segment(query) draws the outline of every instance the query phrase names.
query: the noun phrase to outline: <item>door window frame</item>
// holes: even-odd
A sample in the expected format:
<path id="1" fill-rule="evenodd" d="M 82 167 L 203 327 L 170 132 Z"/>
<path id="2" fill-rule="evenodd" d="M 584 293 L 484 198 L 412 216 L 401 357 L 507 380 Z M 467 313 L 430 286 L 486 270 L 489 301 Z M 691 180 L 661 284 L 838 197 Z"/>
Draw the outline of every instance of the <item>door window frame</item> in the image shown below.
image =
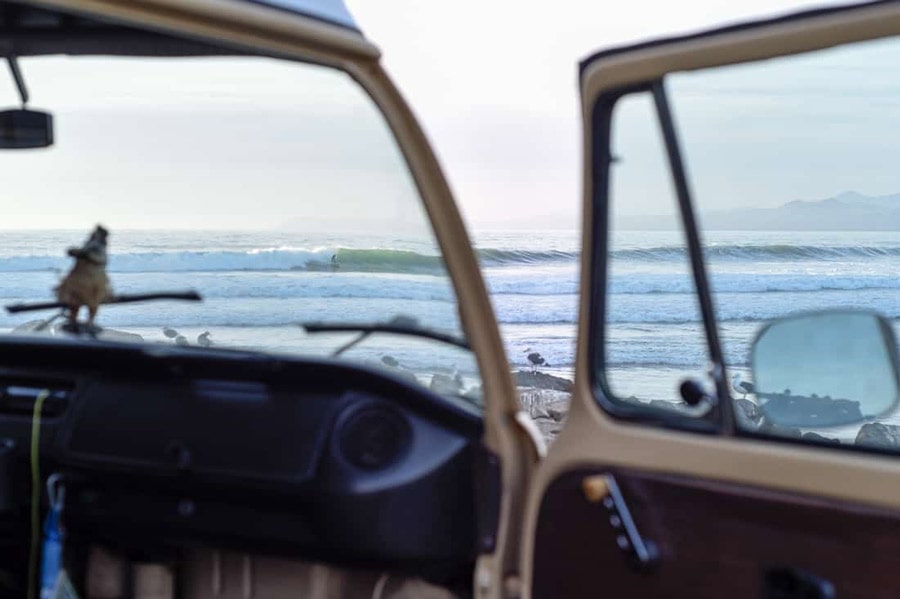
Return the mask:
<path id="1" fill-rule="evenodd" d="M 734 427 L 718 331 L 702 250 L 680 150 L 661 79 L 615 89 L 599 96 L 592 107 L 591 171 L 593 215 L 590 253 L 589 314 L 591 335 L 588 344 L 590 370 L 589 381 L 595 399 L 606 412 L 617 418 L 645 425 L 678 429 L 707 434 L 732 434 Z M 703 415 L 686 414 L 673 410 L 665 410 L 616 399 L 607 380 L 606 360 L 610 227 L 612 144 L 613 115 L 618 101 L 625 97 L 639 94 L 650 94 L 667 153 L 667 166 L 676 188 L 680 218 L 686 240 L 694 289 L 699 298 L 711 375 L 716 385 L 716 397 L 728 397 L 727 401 L 714 401 Z"/>
<path id="2" fill-rule="evenodd" d="M 882 31 L 867 31 L 867 35 L 855 34 L 851 26 L 841 28 L 838 35 L 776 50 L 759 47 L 750 39 L 748 51 L 737 50 L 737 59 L 705 51 L 700 61 L 690 54 L 667 57 L 672 65 L 641 81 L 628 80 L 627 74 L 616 73 L 624 81 L 621 85 L 603 86 L 586 112 L 589 158 L 585 160 L 593 214 L 590 224 L 591 240 L 585 272 L 589 279 L 582 288 L 588 290 L 588 337 L 585 341 L 589 368 L 587 378 L 595 406 L 599 405 L 607 415 L 637 425 L 790 444 L 800 446 L 898 457 L 898 452 L 878 447 L 843 444 L 836 446 L 828 442 L 765 434 L 736 426 L 732 394 L 719 338 L 719 327 L 708 282 L 708 275 L 694 215 L 694 203 L 690 195 L 677 132 L 664 93 L 664 77 L 670 73 L 761 61 L 767 59 L 813 53 L 820 50 L 891 37 L 900 38 L 900 31 L 888 20 L 882 20 L 877 27 Z M 663 136 L 669 170 L 674 179 L 683 231 L 686 237 L 695 291 L 700 302 L 711 374 L 718 399 L 706 414 L 700 417 L 615 399 L 606 378 L 607 304 L 609 241 L 613 114 L 618 100 L 639 93 L 650 93 Z M 684 36 L 657 40 L 595 53 L 581 62 L 580 69 L 583 97 L 589 93 L 585 83 L 589 68 L 599 61 L 693 41 L 714 40 L 772 28 L 784 23 L 791 24 L 824 18 L 827 29 L 830 19 L 846 15 L 851 21 L 857 17 L 868 24 L 867 12 L 896 4 L 893 0 L 878 0 L 870 3 L 809 10 L 762 21 L 752 21 Z M 660 112 L 659 89 L 662 93 L 665 115 Z M 699 295 L 701 288 L 706 294 L 705 298 Z M 681 61 L 691 65 L 680 67 Z M 666 136 L 667 120 L 670 133 Z"/>

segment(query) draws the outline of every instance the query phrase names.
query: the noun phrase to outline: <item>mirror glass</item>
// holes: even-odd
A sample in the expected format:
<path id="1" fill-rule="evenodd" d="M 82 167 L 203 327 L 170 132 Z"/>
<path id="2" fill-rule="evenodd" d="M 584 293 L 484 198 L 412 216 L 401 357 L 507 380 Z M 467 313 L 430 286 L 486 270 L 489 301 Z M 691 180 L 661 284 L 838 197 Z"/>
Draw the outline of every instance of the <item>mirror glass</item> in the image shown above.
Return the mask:
<path id="1" fill-rule="evenodd" d="M 0 149 L 15 149 L 42 148 L 53 144 L 52 123 L 52 116 L 48 113 L 23 109 L 0 111 Z"/>
<path id="2" fill-rule="evenodd" d="M 733 382 L 736 392 L 755 395 L 763 418 L 773 425 L 799 427 L 823 427 L 844 425 L 881 416 L 896 405 L 898 394 L 894 339 L 889 324 L 876 314 L 860 311 L 826 311 L 789 317 L 774 322 L 762 330 L 752 347 L 752 382 L 744 381 L 737 377 Z"/>

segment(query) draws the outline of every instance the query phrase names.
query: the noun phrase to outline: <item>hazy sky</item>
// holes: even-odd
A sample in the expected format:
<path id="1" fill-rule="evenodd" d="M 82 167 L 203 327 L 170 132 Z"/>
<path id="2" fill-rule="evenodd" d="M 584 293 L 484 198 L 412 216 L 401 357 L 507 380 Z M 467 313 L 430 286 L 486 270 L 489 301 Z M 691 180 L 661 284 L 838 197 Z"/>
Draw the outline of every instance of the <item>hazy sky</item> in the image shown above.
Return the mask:
<path id="1" fill-rule="evenodd" d="M 465 213 L 477 221 L 503 220 L 505 213 L 550 215 L 564 222 L 575 222 L 580 208 L 581 164 L 580 117 L 577 90 L 577 61 L 599 49 L 731 23 L 744 19 L 770 16 L 837 3 L 781 0 L 689 0 L 682 2 L 643 0 L 616 3 L 572 0 L 544 3 L 497 1 L 422 2 L 415 0 L 347 1 L 364 31 L 382 47 L 384 62 L 418 113 L 436 147 Z M 727 204 L 779 204 L 792 199 L 826 197 L 851 187 L 870 194 L 900 192 L 900 182 L 893 187 L 883 180 L 871 185 L 849 177 L 831 182 L 818 179 L 799 197 L 800 182 L 786 186 L 778 197 L 722 193 L 735 187 L 720 184 L 710 188 L 709 175 L 692 171 L 699 191 Z M 693 116 L 681 98 L 675 98 L 677 116 L 687 119 Z M 629 201 L 641 204 L 639 197 L 652 196 L 659 191 L 635 189 Z M 743 163 L 745 182 L 759 180 Z M 746 113 L 742 114 L 750 131 L 758 125 Z M 891 73 L 897 63 L 892 59 L 886 63 Z M 871 81 L 867 89 L 887 81 Z M 728 176 L 738 167 L 729 164 Z M 880 128 L 894 132 L 895 126 Z M 758 192 L 758 184 L 747 187 Z"/>
<path id="2" fill-rule="evenodd" d="M 871 196 L 896 194 L 900 189 L 900 171 L 895 167 L 899 145 L 895 131 L 900 121 L 900 82 L 890 75 L 900 60 L 900 39 L 887 39 L 851 45 L 798 56 L 668 76 L 666 84 L 688 170 L 694 200 L 702 212 L 742 207 L 761 208 L 779 206 L 794 200 L 820 200 L 853 190 Z M 622 214 L 658 214 L 674 211 L 675 201 L 665 152 L 649 94 L 636 94 L 621 101 L 613 120 L 615 156 L 613 200 Z"/>
<path id="3" fill-rule="evenodd" d="M 72 58 L 54 56 L 20 60 L 36 108 L 50 109 L 55 119 L 55 144 L 52 148 L 0 153 L 0 169 L 6 201 L 2 228 L 87 228 L 99 221 L 112 228 L 202 228 L 231 229 L 284 227 L 321 229 L 339 224 L 349 229 L 389 221 L 393 227 L 424 229 L 425 218 L 409 174 L 379 112 L 358 86 L 344 73 L 316 66 L 257 58 L 138 59 L 111 57 Z M 0 80 L 0 98 L 12 97 L 11 82 Z"/>
<path id="4" fill-rule="evenodd" d="M 4 153 L 0 168 L 8 207 L 1 227 L 85 227 L 100 219 L 113 227 L 175 226 L 193 228 L 270 227 L 323 214 L 326 220 L 378 218 L 412 226 L 421 220 L 413 189 L 378 115 L 344 76 L 309 67 L 225 59 L 179 61 L 176 69 L 161 61 L 50 58 L 21 61 L 36 106 L 56 114 L 58 147 L 48 151 Z M 674 3 L 642 0 L 621 4 L 573 1 L 542 4 L 505 1 L 436 3 L 411 0 L 349 1 L 363 31 L 383 49 L 385 65 L 421 119 L 434 144 L 464 212 L 477 227 L 519 220 L 540 225 L 576 225 L 580 207 L 580 122 L 577 89 L 577 62 L 597 49 L 811 6 L 809 2 L 754 0 Z M 817 93 L 789 69 L 776 76 L 744 74 L 672 82 L 672 95 L 690 157 L 706 164 L 692 170 L 698 194 L 728 205 L 775 205 L 793 199 L 822 197 L 852 188 L 870 194 L 900 191 L 895 169 L 885 175 L 882 163 L 861 160 L 855 173 L 823 178 L 812 166 L 793 177 L 790 165 L 767 175 L 747 167 L 763 153 L 772 168 L 779 166 L 762 137 L 736 153 L 709 152 L 722 123 L 730 123 L 729 141 L 753 132 L 783 129 L 761 110 L 783 93 L 782 81 L 794 82 L 795 91 Z M 667 188 L 647 181 L 639 174 L 626 189 L 632 212 L 652 211 Z M 880 152 L 890 145 L 883 122 L 870 118 L 864 127 L 879 134 L 846 147 L 843 156 L 856 155 L 864 144 Z M 868 92 L 883 81 L 877 77 L 862 80 L 849 70 L 836 78 L 854 85 L 868 81 Z M 15 96 L 8 78 L 0 75 L 0 96 L 13 105 Z M 883 82 L 881 99 L 895 106 L 895 82 Z M 656 135 L 644 122 L 633 125 L 639 149 L 642 135 Z M 751 98 L 734 93 L 734 86 L 752 86 L 759 92 Z M 884 63 L 886 78 L 896 63 L 894 51 Z M 813 154 L 803 164 L 823 167 L 822 157 Z M 856 131 L 853 121 L 843 120 L 846 136 Z M 819 113 L 843 107 L 831 99 Z"/>

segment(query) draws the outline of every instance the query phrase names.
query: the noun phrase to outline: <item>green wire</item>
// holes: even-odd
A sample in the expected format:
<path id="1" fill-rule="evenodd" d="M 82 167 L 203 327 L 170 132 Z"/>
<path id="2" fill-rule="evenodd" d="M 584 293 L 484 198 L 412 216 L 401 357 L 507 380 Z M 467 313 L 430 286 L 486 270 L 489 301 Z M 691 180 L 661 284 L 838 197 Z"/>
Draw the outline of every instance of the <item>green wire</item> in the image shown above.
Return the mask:
<path id="1" fill-rule="evenodd" d="M 44 401 L 50 394 L 49 390 L 45 389 L 40 392 L 35 401 L 33 412 L 30 456 L 32 480 L 31 515 L 31 538 L 28 573 L 28 599 L 35 599 L 37 576 L 38 548 L 38 542 L 40 535 L 40 513 L 41 483 L 39 465 L 39 460 L 41 413 Z"/>

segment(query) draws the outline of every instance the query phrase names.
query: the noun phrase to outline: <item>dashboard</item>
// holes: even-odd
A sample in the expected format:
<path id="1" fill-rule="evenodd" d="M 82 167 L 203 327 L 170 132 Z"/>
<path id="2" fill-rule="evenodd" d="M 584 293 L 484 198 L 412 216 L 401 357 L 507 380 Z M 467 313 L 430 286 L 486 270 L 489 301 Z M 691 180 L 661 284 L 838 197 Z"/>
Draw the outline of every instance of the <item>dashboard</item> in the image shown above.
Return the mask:
<path id="1" fill-rule="evenodd" d="M 10 450 L 0 453 L 0 486 L 5 489 L 26 489 L 35 401 L 44 394 L 39 436 L 42 477 L 60 471 L 66 483 L 66 526 L 72 538 L 141 548 L 207 543 L 356 563 L 373 563 L 401 567 L 410 564 L 472 565 L 476 551 L 474 472 L 480 446 L 481 416 L 476 409 L 435 394 L 417 384 L 375 369 L 340 362 L 228 350 L 72 339 L 6 336 L 0 339 L 0 439 Z M 21 506 L 29 498 L 22 492 L 13 501 Z"/>

